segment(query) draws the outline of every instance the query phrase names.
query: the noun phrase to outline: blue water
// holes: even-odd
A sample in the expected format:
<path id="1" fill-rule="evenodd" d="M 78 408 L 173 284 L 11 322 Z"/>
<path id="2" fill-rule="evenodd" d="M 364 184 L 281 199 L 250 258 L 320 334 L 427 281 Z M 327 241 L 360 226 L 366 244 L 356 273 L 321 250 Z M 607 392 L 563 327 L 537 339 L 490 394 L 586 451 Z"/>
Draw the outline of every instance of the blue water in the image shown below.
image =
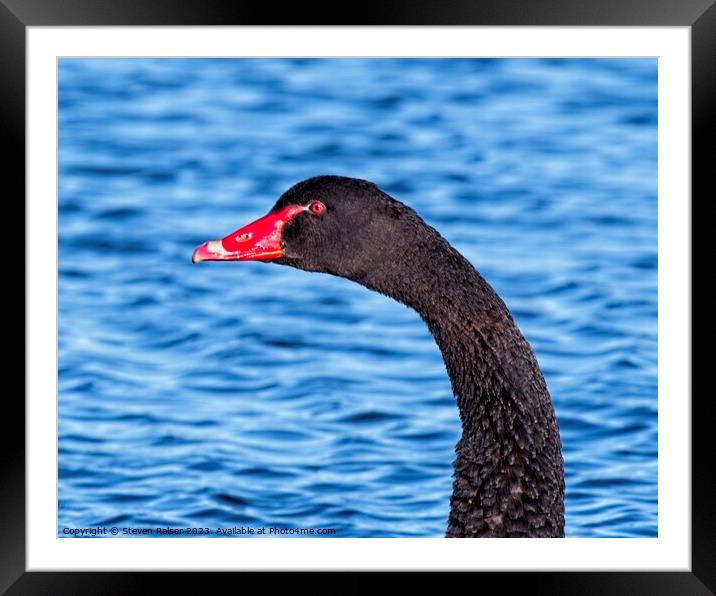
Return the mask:
<path id="1" fill-rule="evenodd" d="M 62 59 L 59 66 L 59 535 L 67 528 L 106 527 L 334 528 L 339 537 L 442 536 L 446 526 L 455 444 L 460 434 L 458 416 L 440 353 L 417 313 L 346 280 L 260 263 L 190 264 L 192 249 L 265 213 L 284 189 L 309 176 L 328 173 L 367 178 L 412 207 L 472 261 L 505 300 L 536 353 L 554 400 L 564 446 L 568 537 L 640 537 L 657 535 L 657 61 L 628 59 L 363 60 L 353 59 Z"/>

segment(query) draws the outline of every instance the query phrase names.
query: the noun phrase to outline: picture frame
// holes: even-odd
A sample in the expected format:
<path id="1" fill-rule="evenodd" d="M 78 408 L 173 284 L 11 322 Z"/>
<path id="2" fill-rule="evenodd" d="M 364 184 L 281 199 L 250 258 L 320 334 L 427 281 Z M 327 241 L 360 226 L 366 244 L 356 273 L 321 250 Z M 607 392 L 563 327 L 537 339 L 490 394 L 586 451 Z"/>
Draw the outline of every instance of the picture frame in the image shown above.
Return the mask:
<path id="1" fill-rule="evenodd" d="M 712 0 L 688 3 L 639 1 L 626 6 L 613 2 L 597 6 L 587 2 L 548 1 L 541 3 L 513 2 L 496 5 L 455 2 L 416 7 L 408 3 L 384 2 L 361 6 L 361 12 L 351 19 L 353 25 L 606 26 L 691 26 L 692 59 L 692 189 L 703 194 L 707 168 L 711 161 L 706 136 L 716 91 L 716 9 Z M 10 143 L 6 170 L 13 183 L 11 197 L 25 193 L 24 161 L 25 83 L 25 38 L 27 26 L 207 25 L 329 25 L 344 24 L 336 11 L 291 10 L 279 15 L 267 8 L 207 1 L 186 3 L 178 7 L 168 2 L 155 2 L 148 6 L 127 6 L 117 2 L 90 2 L 83 0 L 57 5 L 48 1 L 0 0 L 0 42 L 2 46 L 0 70 L 4 91 L 3 128 Z M 715 418 L 707 394 L 692 399 L 692 572 L 593 572 L 585 573 L 533 572 L 514 574 L 507 578 L 491 573 L 490 581 L 516 588 L 539 585 L 545 593 L 587 591 L 594 593 L 707 594 L 716 591 L 715 550 L 716 523 L 710 517 L 714 483 L 709 472 L 710 439 L 709 432 Z M 6 420 L 21 428 L 19 437 L 3 434 L 5 461 L 2 488 L 3 565 L 0 587 L 9 594 L 119 593 L 147 589 L 148 574 L 113 572 L 109 573 L 25 572 L 25 467 L 24 408 L 19 399 L 6 399 Z M 334 577 L 329 582 L 357 591 L 368 587 L 377 576 L 353 573 Z M 179 581 L 186 587 L 216 581 L 200 573 L 189 578 L 166 574 L 152 574 L 151 580 L 166 586 Z M 297 581 L 284 573 L 279 583 Z"/>

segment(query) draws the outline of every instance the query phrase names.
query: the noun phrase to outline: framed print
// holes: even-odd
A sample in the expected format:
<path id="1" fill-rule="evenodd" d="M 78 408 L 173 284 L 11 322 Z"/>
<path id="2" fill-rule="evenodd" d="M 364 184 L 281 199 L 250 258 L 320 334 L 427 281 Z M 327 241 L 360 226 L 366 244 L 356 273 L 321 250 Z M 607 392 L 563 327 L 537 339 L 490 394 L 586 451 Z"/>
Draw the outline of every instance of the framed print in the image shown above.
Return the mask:
<path id="1" fill-rule="evenodd" d="M 373 571 L 483 571 L 497 581 L 541 583 L 547 592 L 710 593 L 714 590 L 708 426 L 713 420 L 709 403 L 691 392 L 691 194 L 703 188 L 709 152 L 704 148 L 712 104 L 715 9 L 712 3 L 607 6 L 595 13 L 587 3 L 511 3 L 499 8 L 457 2 L 438 10 L 381 3 L 350 24 L 305 12 L 276 19 L 265 10 L 212 3 L 131 7 L 79 2 L 68 6 L 2 0 L 4 128 L 11 144 L 7 173 L 25 199 L 26 402 L 8 401 L 8 420 L 24 420 L 25 441 L 6 436 L 3 519 L 7 594 L 125 592 L 149 577 L 173 582 L 172 571 L 343 571 L 335 580 L 354 590 L 370 586 Z M 181 583 L 214 580 L 195 574 Z"/>

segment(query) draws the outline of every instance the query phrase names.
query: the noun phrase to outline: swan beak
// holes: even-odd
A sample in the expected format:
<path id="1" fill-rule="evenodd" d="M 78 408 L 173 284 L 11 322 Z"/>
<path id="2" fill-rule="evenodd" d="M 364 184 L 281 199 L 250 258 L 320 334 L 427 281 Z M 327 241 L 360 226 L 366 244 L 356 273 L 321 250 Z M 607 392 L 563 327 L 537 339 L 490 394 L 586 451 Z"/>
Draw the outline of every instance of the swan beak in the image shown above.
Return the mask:
<path id="1" fill-rule="evenodd" d="M 291 205 L 281 210 L 271 213 L 233 232 L 220 240 L 207 241 L 195 249 L 192 255 L 192 263 L 197 263 L 203 261 L 269 261 L 284 256 L 284 247 L 281 236 L 284 225 L 299 213 L 308 209 L 304 206 Z"/>

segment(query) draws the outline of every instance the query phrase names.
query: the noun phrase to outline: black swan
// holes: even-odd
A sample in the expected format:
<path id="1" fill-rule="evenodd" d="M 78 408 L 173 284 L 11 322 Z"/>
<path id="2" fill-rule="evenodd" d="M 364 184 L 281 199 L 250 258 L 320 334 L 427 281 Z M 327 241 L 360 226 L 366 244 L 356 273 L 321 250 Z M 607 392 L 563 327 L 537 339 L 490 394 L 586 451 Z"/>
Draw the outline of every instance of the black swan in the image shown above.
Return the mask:
<path id="1" fill-rule="evenodd" d="M 426 224 L 412 209 L 391 197 L 369 181 L 335 176 L 318 176 L 298 183 L 283 194 L 267 215 L 219 240 L 205 242 L 194 251 L 191 261 L 266 261 L 347 278 L 386 295 L 416 310 L 426 323 L 441 351 L 459 410 L 463 433 L 456 447 L 453 490 L 446 537 L 564 537 L 564 476 L 560 437 L 550 396 L 534 355 L 503 301 L 470 263 L 433 228 Z"/>

